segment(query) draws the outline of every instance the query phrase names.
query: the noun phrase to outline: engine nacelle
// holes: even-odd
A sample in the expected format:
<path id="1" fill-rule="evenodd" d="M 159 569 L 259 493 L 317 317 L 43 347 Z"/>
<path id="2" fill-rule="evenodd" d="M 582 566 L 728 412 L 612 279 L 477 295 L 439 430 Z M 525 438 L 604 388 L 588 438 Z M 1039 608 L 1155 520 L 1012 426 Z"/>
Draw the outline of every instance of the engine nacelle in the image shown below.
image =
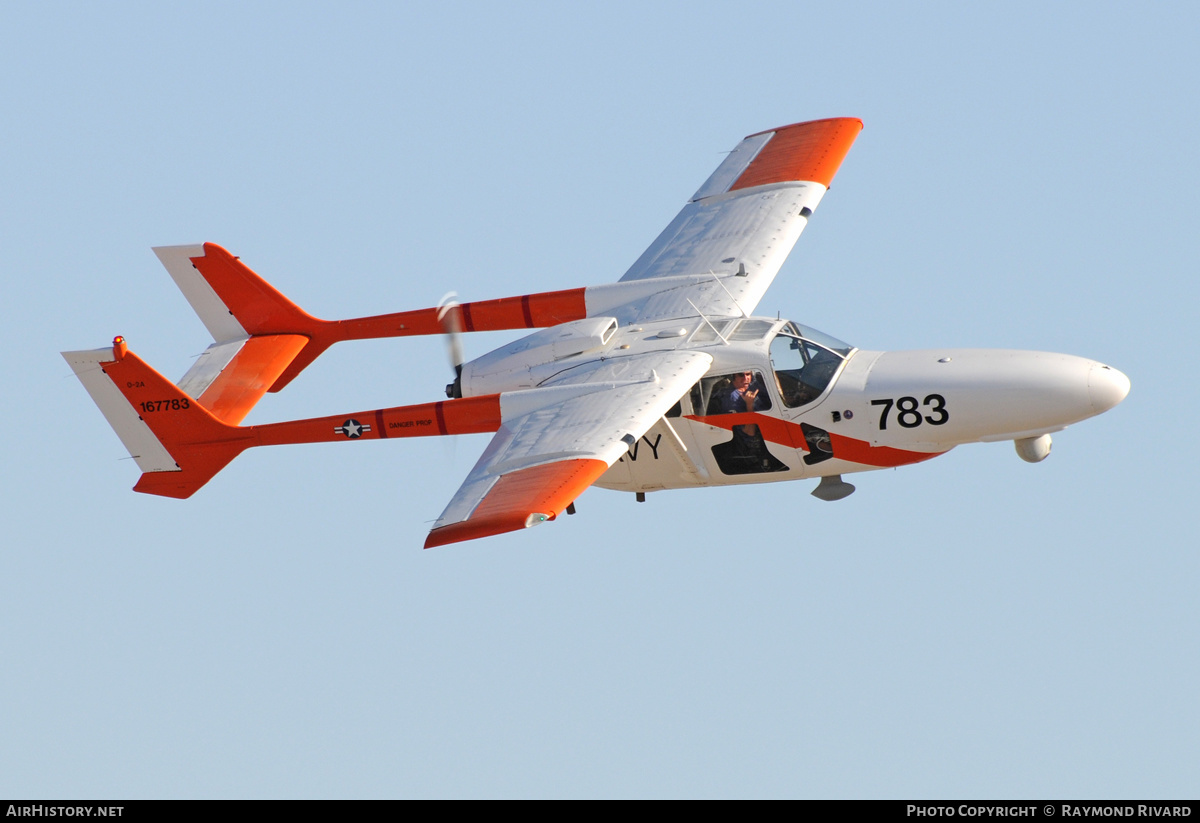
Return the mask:
<path id="1" fill-rule="evenodd" d="M 500 348 L 464 365 L 461 384 L 463 396 L 476 396 L 535 387 L 532 371 L 538 367 L 584 353 L 598 353 L 610 343 L 618 327 L 618 320 L 610 317 L 593 317 L 564 323 L 536 332 Z"/>
<path id="2" fill-rule="evenodd" d="M 1014 440 L 1014 445 L 1017 453 L 1023 461 L 1033 463 L 1042 462 L 1051 452 L 1052 440 L 1050 434 L 1044 434 L 1039 436 Z"/>

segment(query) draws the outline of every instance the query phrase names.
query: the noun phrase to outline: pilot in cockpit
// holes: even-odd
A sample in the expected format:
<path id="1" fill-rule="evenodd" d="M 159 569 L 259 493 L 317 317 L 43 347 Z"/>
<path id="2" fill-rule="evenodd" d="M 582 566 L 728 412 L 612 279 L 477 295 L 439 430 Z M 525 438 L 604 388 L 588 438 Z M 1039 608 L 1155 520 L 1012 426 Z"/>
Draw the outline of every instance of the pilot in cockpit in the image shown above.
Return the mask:
<path id="1" fill-rule="evenodd" d="M 758 408 L 769 407 L 769 403 L 765 405 L 758 399 L 764 388 L 760 381 L 756 381 L 752 372 L 747 371 L 731 375 L 732 386 L 726 390 L 722 398 L 722 413 L 754 412 Z M 762 442 L 757 425 L 743 425 L 733 428 L 735 436 L 748 451 L 756 450 Z"/>
<path id="2" fill-rule="evenodd" d="M 692 402 L 698 408 L 706 408 L 708 415 L 763 412 L 772 408 L 771 396 L 765 390 L 761 373 L 745 371 L 704 379 L 692 391 Z M 732 439 L 712 445 L 712 452 L 722 474 L 733 475 L 787 470 L 787 466 L 769 452 L 759 425 L 752 423 L 740 423 L 730 426 Z M 712 388 L 706 404 L 702 399 L 705 390 Z"/>

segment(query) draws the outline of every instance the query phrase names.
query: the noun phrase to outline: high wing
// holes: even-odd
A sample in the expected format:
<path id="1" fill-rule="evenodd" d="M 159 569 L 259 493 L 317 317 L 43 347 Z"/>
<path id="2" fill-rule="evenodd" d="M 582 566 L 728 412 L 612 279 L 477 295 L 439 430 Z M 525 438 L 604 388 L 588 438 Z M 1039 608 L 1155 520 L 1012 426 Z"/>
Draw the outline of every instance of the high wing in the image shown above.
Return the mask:
<path id="1" fill-rule="evenodd" d="M 815 210 L 863 125 L 857 118 L 836 118 L 792 125 L 748 136 L 735 148 L 618 283 L 585 290 L 586 316 L 615 318 L 623 325 L 686 317 L 748 315 L 756 307 Z M 544 382 L 537 389 L 501 393 L 501 427 L 434 527 L 425 548 L 525 528 L 555 517 L 600 476 L 706 373 L 713 359 L 700 351 L 634 351 L 623 357 L 601 359 Z"/>
<path id="2" fill-rule="evenodd" d="M 863 125 L 857 118 L 836 118 L 792 125 L 748 136 L 731 152 L 675 218 L 618 282 L 335 321 L 318 319 L 299 308 L 228 251 L 212 243 L 157 248 L 156 252 L 215 340 L 176 386 L 131 353 L 120 335 L 109 348 L 63 354 L 144 472 L 134 490 L 171 497 L 188 498 L 247 447 L 495 431 L 493 440 L 432 529 L 426 547 L 520 529 L 556 517 L 656 423 L 709 370 L 714 358 L 701 350 L 680 347 L 683 324 L 666 329 L 677 320 L 748 315 L 757 306 L 820 201 Z M 265 392 L 280 390 L 333 343 L 347 340 L 439 334 L 454 326 L 465 331 L 542 329 L 462 366 L 447 401 L 256 426 L 239 425 Z M 642 336 L 640 324 L 658 322 L 662 328 Z"/>
<path id="3" fill-rule="evenodd" d="M 492 441 L 436 523 L 426 542 L 425 548 L 521 529 L 555 518 L 610 467 L 635 441 L 648 431 L 709 368 L 713 357 L 696 351 L 658 351 L 594 361 L 536 389 L 503 393 L 500 397 L 502 423 Z"/>
<path id="4" fill-rule="evenodd" d="M 669 225 L 621 278 L 621 283 L 690 275 L 692 280 L 643 300 L 634 315 L 625 314 L 636 323 L 700 314 L 715 316 L 734 316 L 752 313 L 796 242 L 863 126 L 858 118 L 834 118 L 790 125 L 746 137 L 726 158 Z M 715 275 L 708 279 L 695 279 L 702 274 Z"/>

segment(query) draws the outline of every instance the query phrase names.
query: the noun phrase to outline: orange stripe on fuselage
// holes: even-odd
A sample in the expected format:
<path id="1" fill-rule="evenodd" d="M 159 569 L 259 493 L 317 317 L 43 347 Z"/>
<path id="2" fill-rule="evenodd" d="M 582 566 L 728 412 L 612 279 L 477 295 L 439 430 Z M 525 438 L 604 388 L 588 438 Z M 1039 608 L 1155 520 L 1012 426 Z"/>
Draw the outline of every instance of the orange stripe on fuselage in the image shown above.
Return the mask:
<path id="1" fill-rule="evenodd" d="M 880 467 L 893 467 L 927 461 L 946 452 L 917 452 L 892 447 L 874 446 L 864 441 L 829 432 L 831 447 L 835 458 L 865 465 Z"/>
<path id="2" fill-rule="evenodd" d="M 828 188 L 851 146 L 864 126 L 858 118 L 834 118 L 790 125 L 774 130 L 773 136 L 730 188 L 730 191 L 774 183 L 794 181 L 815 181 Z"/>
<path id="3" fill-rule="evenodd" d="M 584 458 L 567 460 L 515 471 L 502 476 L 488 492 L 467 520 L 434 529 L 425 541 L 425 548 L 429 548 L 518 530 L 526 527 L 530 514 L 543 514 L 552 520 L 608 469 L 608 464 L 601 460 Z"/>
<path id="4" fill-rule="evenodd" d="M 830 442 L 834 458 L 875 467 L 895 467 L 926 461 L 945 452 L 919 452 L 884 446 L 874 446 L 864 441 L 829 432 Z M 807 452 L 809 448 L 800 424 L 757 413 L 733 413 L 720 415 L 706 416 L 687 415 L 688 419 L 731 431 L 736 425 L 757 425 L 765 440 L 787 447 Z"/>

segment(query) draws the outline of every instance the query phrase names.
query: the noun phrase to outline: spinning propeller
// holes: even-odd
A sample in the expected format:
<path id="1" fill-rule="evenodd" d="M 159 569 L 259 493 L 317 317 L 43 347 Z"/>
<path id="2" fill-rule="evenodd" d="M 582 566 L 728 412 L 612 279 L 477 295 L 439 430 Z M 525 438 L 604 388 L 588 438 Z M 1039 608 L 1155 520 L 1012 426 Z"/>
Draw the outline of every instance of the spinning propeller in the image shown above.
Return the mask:
<path id="1" fill-rule="evenodd" d="M 462 397 L 461 381 L 464 359 L 461 342 L 461 334 L 462 330 L 460 305 L 455 292 L 448 292 L 438 304 L 438 320 L 446 337 L 447 350 L 455 376 L 454 381 L 446 386 L 445 391 L 448 398 L 455 399 Z"/>

